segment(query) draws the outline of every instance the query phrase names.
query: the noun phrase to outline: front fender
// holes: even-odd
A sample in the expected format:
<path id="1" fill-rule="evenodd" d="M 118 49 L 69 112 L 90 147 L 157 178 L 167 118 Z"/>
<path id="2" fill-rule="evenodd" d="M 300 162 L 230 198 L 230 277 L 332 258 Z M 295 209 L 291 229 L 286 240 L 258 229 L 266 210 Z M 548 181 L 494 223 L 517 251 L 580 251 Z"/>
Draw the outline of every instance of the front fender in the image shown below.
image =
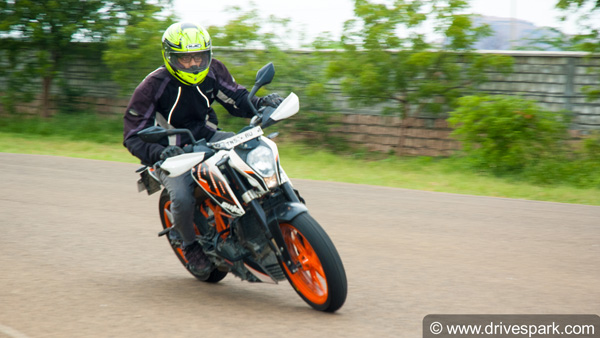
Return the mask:
<path id="1" fill-rule="evenodd" d="M 267 216 L 267 221 L 272 231 L 275 225 L 278 229 L 278 224 L 282 222 L 289 222 L 299 215 L 308 211 L 307 207 L 304 204 L 296 202 L 287 202 L 277 206 L 271 210 Z"/>

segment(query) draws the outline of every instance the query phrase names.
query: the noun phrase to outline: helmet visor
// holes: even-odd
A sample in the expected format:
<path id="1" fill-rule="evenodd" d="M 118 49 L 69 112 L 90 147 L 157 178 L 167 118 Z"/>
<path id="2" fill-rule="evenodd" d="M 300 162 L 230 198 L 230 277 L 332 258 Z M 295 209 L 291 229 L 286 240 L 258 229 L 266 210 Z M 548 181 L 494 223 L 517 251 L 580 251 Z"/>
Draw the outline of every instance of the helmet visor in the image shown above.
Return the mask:
<path id="1" fill-rule="evenodd" d="M 186 52 L 166 52 L 165 56 L 171 65 L 173 67 L 180 71 L 188 73 L 196 74 L 201 72 L 207 69 L 211 63 L 211 59 L 212 55 L 210 50 L 204 50 L 206 51 Z"/>

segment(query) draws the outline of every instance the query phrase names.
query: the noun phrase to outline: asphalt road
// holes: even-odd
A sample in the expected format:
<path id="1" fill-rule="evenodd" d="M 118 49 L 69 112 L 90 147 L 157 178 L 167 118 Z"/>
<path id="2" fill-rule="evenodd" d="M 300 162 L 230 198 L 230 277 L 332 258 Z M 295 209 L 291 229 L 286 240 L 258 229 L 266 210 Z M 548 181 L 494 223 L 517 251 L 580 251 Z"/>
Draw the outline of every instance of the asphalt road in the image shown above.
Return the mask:
<path id="1" fill-rule="evenodd" d="M 188 337 L 192 336 L 251 337 L 422 337 L 422 319 L 428 314 L 600 314 L 600 207 L 459 195 L 294 179 L 313 216 L 321 223 L 335 243 L 345 265 L 349 284 L 348 299 L 336 314 L 318 313 L 303 302 L 288 284 L 251 284 L 230 276 L 214 286 L 197 281 L 183 269 L 164 238 L 155 236 L 161 228 L 157 209 L 158 193 L 149 197 L 136 191 L 137 165 L 67 158 L 0 153 L 0 337 Z"/>

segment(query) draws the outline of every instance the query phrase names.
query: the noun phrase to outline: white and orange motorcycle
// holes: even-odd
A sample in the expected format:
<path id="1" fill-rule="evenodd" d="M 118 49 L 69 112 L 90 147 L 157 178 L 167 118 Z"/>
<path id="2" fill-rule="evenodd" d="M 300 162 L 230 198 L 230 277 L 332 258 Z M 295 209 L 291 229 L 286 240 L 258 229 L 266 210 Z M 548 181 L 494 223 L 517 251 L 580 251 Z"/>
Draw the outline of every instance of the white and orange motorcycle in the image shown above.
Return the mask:
<path id="1" fill-rule="evenodd" d="M 270 137 L 264 136 L 263 129 L 296 114 L 299 109 L 299 98 L 292 92 L 276 109 L 269 107 L 256 111 L 251 123 L 234 136 L 218 142 L 208 143 L 203 140 L 196 141 L 188 129 L 166 129 L 159 127 L 146 128 L 137 135 L 146 142 L 155 143 L 168 136 L 185 133 L 191 137 L 193 144 L 184 148 L 185 153 L 168 159 L 152 167 L 140 168 L 139 188 L 151 194 L 159 191 L 161 187 L 155 175 L 158 165 L 171 176 L 191 175 L 196 183 L 196 227 L 197 239 L 213 265 L 213 270 L 205 282 L 214 283 L 219 282 L 229 273 L 249 282 L 278 282 L 287 279 L 302 299 L 315 309 L 333 313 L 344 304 L 347 293 L 347 279 L 341 259 L 332 241 L 320 225 L 313 218 L 281 166 L 277 147 Z M 159 210 L 163 228 L 159 235 L 166 235 L 176 255 L 187 269 L 187 262 L 181 250 L 181 241 L 172 229 L 169 193 L 163 188 L 159 201 Z M 258 89 L 272 81 L 275 71 L 271 63 L 259 70 L 248 99 L 254 96 Z"/>

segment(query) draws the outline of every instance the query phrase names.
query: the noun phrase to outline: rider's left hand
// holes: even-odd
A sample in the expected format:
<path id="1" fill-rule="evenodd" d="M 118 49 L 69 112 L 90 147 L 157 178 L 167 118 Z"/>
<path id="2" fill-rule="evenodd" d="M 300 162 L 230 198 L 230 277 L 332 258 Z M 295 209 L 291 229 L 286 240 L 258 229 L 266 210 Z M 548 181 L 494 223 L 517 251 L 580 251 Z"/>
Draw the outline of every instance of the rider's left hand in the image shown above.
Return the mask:
<path id="1" fill-rule="evenodd" d="M 161 152 L 160 156 L 161 160 L 164 160 L 170 157 L 176 156 L 184 153 L 183 149 L 177 146 L 173 145 L 169 145 Z"/>

